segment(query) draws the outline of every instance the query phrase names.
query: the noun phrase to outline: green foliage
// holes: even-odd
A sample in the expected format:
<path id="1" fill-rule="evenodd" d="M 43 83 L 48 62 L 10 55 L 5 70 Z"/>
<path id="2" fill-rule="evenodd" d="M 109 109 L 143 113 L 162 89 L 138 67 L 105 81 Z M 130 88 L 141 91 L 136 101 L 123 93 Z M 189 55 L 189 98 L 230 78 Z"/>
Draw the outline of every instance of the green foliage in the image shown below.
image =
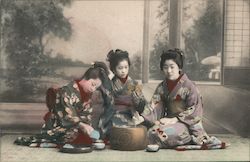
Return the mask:
<path id="1" fill-rule="evenodd" d="M 37 80 L 43 76 L 52 74 L 54 69 L 48 66 L 49 61 L 50 59 L 49 54 L 44 51 L 45 45 L 46 45 L 43 39 L 46 34 L 52 34 L 57 37 L 67 40 L 70 38 L 72 32 L 71 25 L 68 19 L 65 18 L 63 14 L 63 7 L 66 5 L 70 5 L 71 0 L 63 0 L 49 1 L 45 0 L 41 1 L 26 0 L 18 1 L 1 0 L 2 9 L 1 12 L 6 16 L 2 18 L 2 22 L 4 32 L 3 37 L 5 44 L 5 50 L 9 67 L 8 77 L 6 78 L 6 84 L 14 89 L 7 93 L 11 93 L 10 97 L 15 100 L 19 100 L 24 99 L 36 93 L 39 87 Z"/>
<path id="2" fill-rule="evenodd" d="M 184 37 L 185 49 L 184 49 L 186 61 L 185 62 L 184 70 L 193 80 L 206 80 L 208 76 L 208 71 L 210 67 L 205 66 L 200 63 L 202 59 L 209 56 L 214 55 L 221 51 L 221 45 L 222 36 L 221 34 L 222 30 L 221 1 L 215 0 L 207 0 L 206 2 L 207 4 L 205 10 L 202 14 L 198 19 L 194 21 L 194 25 L 189 28 L 186 32 L 181 35 Z M 169 0 L 162 0 L 162 1 L 159 7 L 158 14 L 157 18 L 161 19 L 161 28 L 156 35 L 155 43 L 151 52 L 150 53 L 149 66 L 150 78 L 155 79 L 162 79 L 162 74 L 160 70 L 159 64 L 160 60 L 160 55 L 169 48 L 168 31 L 169 19 L 168 12 L 168 8 Z M 191 16 L 185 18 L 192 19 L 194 18 Z"/>
<path id="3" fill-rule="evenodd" d="M 222 33 L 221 35 L 222 29 L 222 19 L 220 5 L 221 2 L 217 0 L 208 0 L 204 13 L 198 20 L 195 20 L 194 24 L 187 32 L 183 34 L 185 42 L 186 64 L 186 71 L 190 77 L 196 80 L 207 80 L 209 67 L 201 64 L 201 60 L 209 56 L 214 55 L 221 51 Z"/>
<path id="4" fill-rule="evenodd" d="M 131 58 L 130 74 L 129 75 L 134 79 L 139 79 L 137 80 L 141 79 L 142 75 L 141 77 L 142 73 L 142 63 L 141 54 L 137 53 Z"/>
<path id="5" fill-rule="evenodd" d="M 149 69 L 150 79 L 154 79 L 159 80 L 163 78 L 163 76 L 161 72 L 159 64 L 160 62 L 160 56 L 162 53 L 162 52 L 167 50 L 169 45 L 168 32 L 167 34 L 169 24 L 168 7 L 168 0 L 162 0 L 162 1 L 158 8 L 158 13 L 157 18 L 161 19 L 162 20 L 160 29 L 156 35 L 155 37 L 155 41 L 153 47 L 154 48 L 150 51 L 149 64 Z"/>
<path id="6" fill-rule="evenodd" d="M 155 42 L 154 47 L 150 54 L 149 64 L 149 68 L 150 78 L 154 79 L 159 80 L 163 79 L 163 77 L 162 73 L 160 69 L 160 57 L 163 52 L 163 51 L 167 51 L 168 47 L 168 45 L 167 41 L 163 42 L 162 42 L 158 40 L 156 40 L 156 44 Z"/>
<path id="7" fill-rule="evenodd" d="M 194 46 L 199 54 L 200 59 L 202 59 L 209 56 L 214 55 L 221 51 L 221 40 L 222 34 L 221 36 L 222 26 L 222 18 L 221 14 L 220 5 L 221 2 L 217 0 L 208 0 L 207 2 L 207 6 L 204 13 L 199 19 L 195 21 L 194 26 L 187 31 L 187 33 L 185 33 L 186 37 L 186 41 L 187 41 Z"/>
<path id="8" fill-rule="evenodd" d="M 61 54 L 57 54 L 57 56 L 55 57 L 50 57 L 48 60 L 47 64 L 55 67 L 68 66 L 72 67 L 76 66 L 81 67 L 89 67 L 90 65 L 78 60 L 74 61 L 71 60 L 73 59 L 67 58 L 63 58 L 65 57 Z"/>

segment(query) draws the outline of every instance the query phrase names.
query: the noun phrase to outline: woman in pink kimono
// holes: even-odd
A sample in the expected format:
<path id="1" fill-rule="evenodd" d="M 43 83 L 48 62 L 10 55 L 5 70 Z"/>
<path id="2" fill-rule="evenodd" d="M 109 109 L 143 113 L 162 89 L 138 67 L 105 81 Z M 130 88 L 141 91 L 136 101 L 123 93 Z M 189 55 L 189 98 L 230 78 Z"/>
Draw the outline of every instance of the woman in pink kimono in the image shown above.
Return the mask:
<path id="1" fill-rule="evenodd" d="M 203 127 L 202 122 L 202 115 L 203 111 L 202 98 L 195 84 L 188 78 L 186 74 L 182 72 L 184 56 L 183 57 L 183 52 L 178 49 L 169 50 L 161 55 L 160 66 L 165 75 L 165 79 L 158 85 L 154 93 L 150 103 L 146 106 L 142 115 L 146 121 L 149 121 L 153 123 L 153 126 L 149 129 L 148 133 L 149 141 L 148 149 L 150 152 L 152 146 L 157 145 L 161 148 L 174 148 L 182 150 L 183 149 L 196 149 L 217 148 L 225 147 L 225 143 L 223 143 L 215 137 L 209 137 Z"/>
<path id="2" fill-rule="evenodd" d="M 111 82 L 108 77 L 108 68 L 104 63 L 100 62 L 95 62 L 95 64 L 86 71 L 84 75 L 81 79 L 72 81 L 66 85 L 60 88 L 53 89 L 49 89 L 47 93 L 47 104 L 49 111 L 44 117 L 45 122 L 41 129 L 41 133 L 31 137 L 20 137 L 14 142 L 19 145 L 24 145 L 34 147 L 56 147 L 61 146 L 65 144 L 89 144 L 96 140 L 100 139 L 100 131 L 104 134 L 109 121 L 108 117 L 112 115 L 110 112 L 112 103 L 112 97 L 109 92 L 111 92 Z M 106 118 L 101 117 L 100 121 L 102 121 L 100 127 L 97 131 L 92 127 L 93 106 L 97 100 L 102 100 L 100 99 L 92 100 L 92 94 L 98 91 L 102 94 L 98 97 L 100 97 L 104 100 L 103 104 L 104 108 L 103 116 Z M 111 114 L 109 116 L 106 114 Z"/>
<path id="3" fill-rule="evenodd" d="M 108 53 L 107 58 L 110 64 L 110 70 L 114 73 L 114 77 L 112 79 L 112 83 L 114 99 L 114 112 L 115 112 L 112 119 L 113 126 L 118 127 L 135 126 L 139 123 L 136 123 L 141 119 L 143 119 L 139 114 L 143 111 L 146 101 L 142 93 L 142 91 L 141 87 L 138 83 L 138 82 L 134 80 L 129 76 L 130 60 L 127 51 L 123 51 L 118 49 L 114 51 L 112 50 Z"/>

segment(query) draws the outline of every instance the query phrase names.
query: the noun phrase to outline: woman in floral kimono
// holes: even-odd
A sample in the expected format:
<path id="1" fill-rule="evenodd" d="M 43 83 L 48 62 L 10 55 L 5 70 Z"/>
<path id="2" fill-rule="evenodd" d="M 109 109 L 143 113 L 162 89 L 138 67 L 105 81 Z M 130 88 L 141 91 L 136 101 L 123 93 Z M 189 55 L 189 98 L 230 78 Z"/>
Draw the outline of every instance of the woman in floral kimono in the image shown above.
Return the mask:
<path id="1" fill-rule="evenodd" d="M 44 117 L 45 123 L 42 127 L 41 133 L 37 135 L 30 137 L 19 137 L 14 143 L 21 145 L 25 145 L 33 147 L 57 147 L 66 144 L 73 144 L 90 143 L 94 140 L 98 140 L 100 137 L 100 133 L 92 127 L 92 117 L 93 105 L 95 104 L 95 100 L 92 100 L 92 94 L 97 90 L 103 94 L 99 97 L 103 97 L 105 110 L 104 109 L 105 119 L 101 117 L 102 124 L 100 130 L 105 132 L 105 128 L 108 124 L 108 114 L 111 108 L 112 97 L 110 95 L 111 86 L 111 82 L 108 77 L 108 68 L 104 63 L 100 62 L 95 62 L 95 64 L 86 71 L 84 75 L 81 79 L 72 81 L 68 84 L 60 88 L 55 89 L 51 89 L 47 92 L 54 91 L 54 95 L 55 99 L 47 98 L 47 106 L 49 107 L 49 111 Z M 52 104 L 48 102 L 54 102 Z M 52 95 L 50 93 L 50 98 Z"/>
<path id="2" fill-rule="evenodd" d="M 112 119 L 113 126 L 117 127 L 136 126 L 140 120 L 144 119 L 139 115 L 143 110 L 146 102 L 146 101 L 142 93 L 142 91 L 141 87 L 138 83 L 138 82 L 134 80 L 129 76 L 130 60 L 127 51 L 123 51 L 118 49 L 114 51 L 112 50 L 108 53 L 107 58 L 110 64 L 110 70 L 114 73 L 114 77 L 112 79 L 112 83 L 114 99 L 114 111 L 115 111 L 114 115 Z"/>
<path id="3" fill-rule="evenodd" d="M 159 145 L 159 148 L 174 148 L 182 150 L 183 149 L 208 149 L 225 147 L 225 143 L 223 143 L 215 137 L 209 137 L 203 127 L 202 122 L 202 115 L 203 111 L 202 98 L 195 84 L 188 78 L 186 74 L 182 72 L 184 56 L 182 51 L 178 49 L 169 50 L 161 55 L 160 66 L 165 75 L 165 79 L 158 85 L 154 93 L 150 103 L 146 106 L 142 115 L 144 119 L 153 123 L 153 126 L 149 129 L 148 134 L 150 144 L 147 149 L 150 150 L 154 145 Z M 184 147 L 184 145 L 188 147 Z"/>

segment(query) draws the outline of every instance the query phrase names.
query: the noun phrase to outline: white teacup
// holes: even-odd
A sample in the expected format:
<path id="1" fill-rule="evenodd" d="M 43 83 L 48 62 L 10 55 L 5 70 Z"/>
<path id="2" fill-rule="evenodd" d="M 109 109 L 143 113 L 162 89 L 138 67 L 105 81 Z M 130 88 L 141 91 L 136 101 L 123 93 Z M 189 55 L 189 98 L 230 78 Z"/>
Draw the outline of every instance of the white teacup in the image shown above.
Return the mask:
<path id="1" fill-rule="evenodd" d="M 101 142 L 97 142 L 93 143 L 94 148 L 98 150 L 101 150 L 105 148 L 105 143 Z"/>
<path id="2" fill-rule="evenodd" d="M 149 144 L 151 145 L 147 145 L 146 151 L 151 152 L 155 152 L 159 151 L 159 145 L 155 144 Z"/>

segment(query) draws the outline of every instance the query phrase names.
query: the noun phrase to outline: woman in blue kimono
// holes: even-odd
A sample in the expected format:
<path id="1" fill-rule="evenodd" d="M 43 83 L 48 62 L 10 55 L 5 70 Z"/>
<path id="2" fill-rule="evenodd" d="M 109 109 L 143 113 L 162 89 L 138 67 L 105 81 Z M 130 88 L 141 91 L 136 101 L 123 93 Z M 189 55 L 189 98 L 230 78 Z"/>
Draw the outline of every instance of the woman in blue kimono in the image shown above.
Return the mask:
<path id="1" fill-rule="evenodd" d="M 165 79 L 158 85 L 155 91 L 149 104 L 146 106 L 142 115 L 146 121 L 149 121 L 153 123 L 153 126 L 149 129 L 148 133 L 149 141 L 150 146 L 157 145 L 161 148 L 193 149 L 197 148 L 196 146 L 201 149 L 210 148 L 225 147 L 225 143 L 223 143 L 215 137 L 209 137 L 203 127 L 202 122 L 203 107 L 202 102 L 202 98 L 198 90 L 196 85 L 192 82 L 182 70 L 183 66 L 184 56 L 182 51 L 178 49 L 171 50 L 171 49 L 161 55 L 160 68 L 165 75 Z M 188 147 L 181 147 L 185 145 Z"/>
<path id="2" fill-rule="evenodd" d="M 111 109 L 112 101 L 112 97 L 110 92 L 111 88 L 111 82 L 108 77 L 108 69 L 106 65 L 102 62 L 95 62 L 85 73 L 81 79 L 72 81 L 66 85 L 60 88 L 53 89 L 49 89 L 47 93 L 47 104 L 49 111 L 44 117 L 45 122 L 41 129 L 41 133 L 31 137 L 19 137 L 15 142 L 16 144 L 21 145 L 25 145 L 33 147 L 57 147 L 66 144 L 75 144 L 88 143 L 92 141 L 100 139 L 100 133 L 105 134 L 106 128 L 108 125 L 109 117 L 112 116 Z M 92 94 L 98 91 L 102 94 L 100 97 L 103 101 L 103 105 L 104 109 L 103 118 L 101 115 L 101 123 L 99 130 L 95 130 L 92 125 L 93 107 L 97 99 L 95 100 L 92 99 Z M 97 97 L 98 95 L 94 96 Z"/>
<path id="3" fill-rule="evenodd" d="M 137 81 L 132 79 L 129 75 L 130 61 L 128 52 L 118 49 L 114 51 L 112 50 L 108 53 L 107 58 L 110 64 L 110 70 L 114 73 L 114 77 L 112 79 L 112 83 L 114 99 L 114 114 L 112 120 L 113 126 L 118 127 L 136 126 L 143 118 L 139 115 L 143 110 L 146 103 L 146 101 L 143 95 L 141 86 L 139 85 Z"/>

